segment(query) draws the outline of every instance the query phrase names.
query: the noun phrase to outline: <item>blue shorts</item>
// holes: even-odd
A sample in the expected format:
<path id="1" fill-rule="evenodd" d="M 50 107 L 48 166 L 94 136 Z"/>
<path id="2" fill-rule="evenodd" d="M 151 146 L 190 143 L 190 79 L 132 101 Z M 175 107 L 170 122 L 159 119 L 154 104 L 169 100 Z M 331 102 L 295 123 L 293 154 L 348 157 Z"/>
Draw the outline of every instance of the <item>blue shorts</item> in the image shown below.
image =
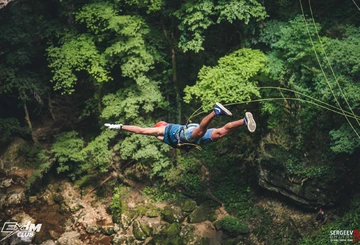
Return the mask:
<path id="1" fill-rule="evenodd" d="M 213 142 L 211 135 L 212 131 L 216 128 L 211 128 L 207 130 L 204 136 L 199 139 L 195 139 L 192 135 L 193 130 L 197 127 L 199 127 L 199 124 L 191 123 L 193 124 L 188 124 L 188 127 L 181 131 L 179 137 L 180 135 L 180 138 L 181 142 L 185 142 L 199 144 L 205 144 Z"/>

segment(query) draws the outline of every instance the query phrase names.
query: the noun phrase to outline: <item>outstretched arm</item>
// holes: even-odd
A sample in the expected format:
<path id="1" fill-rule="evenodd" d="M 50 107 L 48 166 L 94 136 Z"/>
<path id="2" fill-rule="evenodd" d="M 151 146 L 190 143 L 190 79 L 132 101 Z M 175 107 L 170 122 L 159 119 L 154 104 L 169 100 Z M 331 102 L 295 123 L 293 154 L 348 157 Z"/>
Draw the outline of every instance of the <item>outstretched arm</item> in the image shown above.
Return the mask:
<path id="1" fill-rule="evenodd" d="M 130 132 L 138 134 L 148 135 L 157 136 L 163 136 L 164 134 L 165 127 L 149 128 L 144 128 L 137 126 L 130 125 L 114 124 L 103 124 L 110 129 L 121 129 Z"/>
<path id="2" fill-rule="evenodd" d="M 163 136 L 164 134 L 164 127 L 152 128 L 143 128 L 138 126 L 124 125 L 122 127 L 123 130 L 134 133 L 139 134 L 147 135 L 158 136 Z"/>

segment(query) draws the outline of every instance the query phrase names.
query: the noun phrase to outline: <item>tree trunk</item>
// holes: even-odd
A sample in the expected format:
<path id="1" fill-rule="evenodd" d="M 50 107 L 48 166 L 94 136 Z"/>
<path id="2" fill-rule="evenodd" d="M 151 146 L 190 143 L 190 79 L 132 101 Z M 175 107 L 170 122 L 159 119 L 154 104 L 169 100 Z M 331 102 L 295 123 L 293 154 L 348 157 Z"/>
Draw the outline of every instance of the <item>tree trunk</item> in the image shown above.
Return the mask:
<path id="1" fill-rule="evenodd" d="M 100 84 L 98 88 L 98 95 L 97 93 L 98 99 L 98 109 L 99 113 L 101 113 L 102 107 L 101 101 L 101 97 L 102 85 Z"/>
<path id="2" fill-rule="evenodd" d="M 32 139 L 34 142 L 34 143 L 38 144 L 39 143 L 36 138 L 33 132 L 32 124 L 30 118 L 29 113 L 27 108 L 27 104 L 26 104 L 25 100 L 23 100 L 23 104 L 25 113 L 25 118 L 29 127 L 31 131 L 31 135 Z"/>
<path id="3" fill-rule="evenodd" d="M 51 98 L 49 93 L 48 96 L 48 104 L 49 110 L 53 120 L 56 121 L 56 119 L 55 115 L 53 111 L 52 103 Z"/>
<path id="4" fill-rule="evenodd" d="M 176 51 L 172 40 L 174 39 L 173 37 L 173 33 L 171 33 L 171 39 L 169 36 L 165 27 L 164 22 L 165 21 L 161 20 L 161 24 L 163 29 L 164 35 L 169 44 L 169 45 L 171 49 L 172 72 L 173 73 L 172 77 L 172 81 L 174 85 L 175 93 L 176 98 L 175 99 L 177 114 L 177 123 L 181 123 L 182 112 L 181 99 L 179 88 L 177 80 L 177 76 L 176 59 Z"/>
<path id="5" fill-rule="evenodd" d="M 25 113 L 25 118 L 28 125 L 30 129 L 31 133 L 32 141 L 33 139 L 34 143 L 38 144 L 38 142 L 33 132 L 33 129 L 29 114 L 27 106 L 25 99 L 23 99 L 20 90 L 19 93 L 21 99 L 22 99 L 24 111 Z"/>
<path id="6" fill-rule="evenodd" d="M 175 87 L 176 98 L 177 116 L 177 123 L 181 123 L 182 112 L 181 99 L 179 89 L 179 87 L 177 83 L 177 76 L 176 63 L 176 59 L 175 52 L 174 48 L 171 49 L 172 55 L 171 57 L 172 61 L 172 67 L 173 75 L 172 79 Z"/>

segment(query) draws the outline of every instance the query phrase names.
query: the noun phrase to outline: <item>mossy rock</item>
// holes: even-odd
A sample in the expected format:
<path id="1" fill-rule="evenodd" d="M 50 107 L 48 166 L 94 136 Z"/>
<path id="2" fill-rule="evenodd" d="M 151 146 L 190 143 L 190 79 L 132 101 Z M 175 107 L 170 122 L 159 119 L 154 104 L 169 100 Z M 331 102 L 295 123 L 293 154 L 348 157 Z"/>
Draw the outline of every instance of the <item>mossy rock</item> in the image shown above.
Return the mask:
<path id="1" fill-rule="evenodd" d="M 184 201 L 181 205 L 182 211 L 186 213 L 190 213 L 195 210 L 197 206 L 195 201 L 190 199 L 188 199 Z"/>
<path id="2" fill-rule="evenodd" d="M 214 225 L 217 230 L 221 229 L 227 235 L 231 237 L 236 237 L 239 235 L 246 235 L 250 233 L 250 230 L 247 225 L 243 223 L 243 222 L 232 216 L 225 216 L 224 218 L 216 222 L 215 223 Z"/>
<path id="3" fill-rule="evenodd" d="M 189 215 L 188 219 L 189 223 L 198 223 L 208 220 L 216 221 L 216 215 L 215 213 L 216 209 L 211 207 L 210 207 L 204 203 L 198 207 Z"/>
<path id="4" fill-rule="evenodd" d="M 167 207 L 166 205 L 162 211 L 161 210 L 161 215 L 164 221 L 166 221 L 170 223 L 175 223 L 173 222 L 180 223 L 184 221 L 184 216 L 182 212 L 182 210 L 179 206 L 169 205 Z"/>
<path id="5" fill-rule="evenodd" d="M 166 228 L 167 229 L 162 230 L 159 234 L 154 236 L 153 239 L 148 243 L 151 245 L 185 245 L 184 239 L 180 236 L 180 232 L 181 228 L 180 224 L 176 223 L 173 223 Z"/>
<path id="6" fill-rule="evenodd" d="M 9 168 L 13 166 L 17 163 L 22 163 L 21 159 L 20 161 L 21 155 L 19 154 L 19 150 L 23 147 L 25 147 L 28 145 L 26 141 L 21 138 L 17 137 L 14 137 L 11 142 L 6 149 L 3 154 L 2 157 L 5 163 L 7 163 L 10 165 L 5 165 L 5 168 Z"/>
<path id="7" fill-rule="evenodd" d="M 159 217 L 160 215 L 160 211 L 158 209 L 154 208 L 151 208 L 147 210 L 145 214 L 147 217 L 152 218 Z"/>
<path id="8" fill-rule="evenodd" d="M 133 230 L 133 234 L 136 239 L 139 240 L 145 240 L 149 235 L 150 237 L 150 229 L 145 226 L 140 224 L 140 222 L 136 220 L 137 221 L 134 221 L 132 226 Z"/>
<path id="9" fill-rule="evenodd" d="M 121 215 L 121 224 L 124 229 L 127 229 L 131 224 L 139 215 L 139 213 L 134 210 L 129 210 L 125 212 Z"/>
<path id="10" fill-rule="evenodd" d="M 160 216 L 160 212 L 156 207 L 155 205 L 149 204 L 145 204 L 147 205 L 138 206 L 137 209 L 139 212 L 139 213 L 148 217 L 151 218 L 159 217 Z"/>

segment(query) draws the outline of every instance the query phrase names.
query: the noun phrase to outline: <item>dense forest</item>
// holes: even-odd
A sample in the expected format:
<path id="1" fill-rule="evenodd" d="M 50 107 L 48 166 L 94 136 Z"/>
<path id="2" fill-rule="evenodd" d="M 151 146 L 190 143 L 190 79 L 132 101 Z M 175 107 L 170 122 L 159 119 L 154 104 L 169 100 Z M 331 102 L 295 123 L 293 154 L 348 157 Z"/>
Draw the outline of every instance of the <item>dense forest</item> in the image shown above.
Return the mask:
<path id="1" fill-rule="evenodd" d="M 0 226 L 13 217 L 6 210 L 13 206 L 3 203 L 10 191 L 4 181 L 22 169 L 32 169 L 31 173 L 22 178 L 26 200 L 43 192 L 49 184 L 67 180 L 84 195 L 93 194 L 99 199 L 109 200 L 105 204 L 114 224 L 125 224 L 119 220 L 130 208 L 124 202 L 128 191 L 135 188 L 153 203 L 183 204 L 195 199 L 199 207 L 199 200 L 205 193 L 228 214 L 225 218 L 208 218 L 217 229 L 224 232 L 220 243 L 212 239 L 184 240 L 181 235 L 187 224 L 169 221 L 158 233 L 149 233 L 146 239 L 115 241 L 116 233 L 106 234 L 110 240 L 98 244 L 151 244 L 330 244 L 331 230 L 360 230 L 360 2 L 332 0 L 307 1 L 283 0 L 266 1 L 250 0 L 192 0 L 188 1 L 152 0 L 15 0 L 0 9 L 0 201 Z M 243 118 L 246 111 L 251 111 L 257 123 L 257 130 L 250 134 L 244 126 L 218 142 L 187 151 L 172 148 L 153 137 L 106 129 L 104 122 L 151 127 L 160 120 L 182 124 L 199 121 L 220 101 L 233 113 L 232 118 L 215 118 L 210 127 L 219 127 L 232 120 Z M 301 224 L 289 213 L 283 213 L 282 222 L 274 218 L 281 211 L 262 205 L 273 201 L 314 222 Z M 11 169 L 14 164 L 7 154 L 14 141 L 23 142 L 15 154 L 22 159 L 16 171 Z M 22 209 L 43 205 L 38 198 L 35 203 L 21 205 Z M 315 222 L 320 207 L 325 212 L 326 218 Z M 132 230 L 147 230 L 134 221 Z M 61 206 L 62 194 L 59 190 L 55 200 Z M 82 237 L 83 244 L 95 244 Z"/>

